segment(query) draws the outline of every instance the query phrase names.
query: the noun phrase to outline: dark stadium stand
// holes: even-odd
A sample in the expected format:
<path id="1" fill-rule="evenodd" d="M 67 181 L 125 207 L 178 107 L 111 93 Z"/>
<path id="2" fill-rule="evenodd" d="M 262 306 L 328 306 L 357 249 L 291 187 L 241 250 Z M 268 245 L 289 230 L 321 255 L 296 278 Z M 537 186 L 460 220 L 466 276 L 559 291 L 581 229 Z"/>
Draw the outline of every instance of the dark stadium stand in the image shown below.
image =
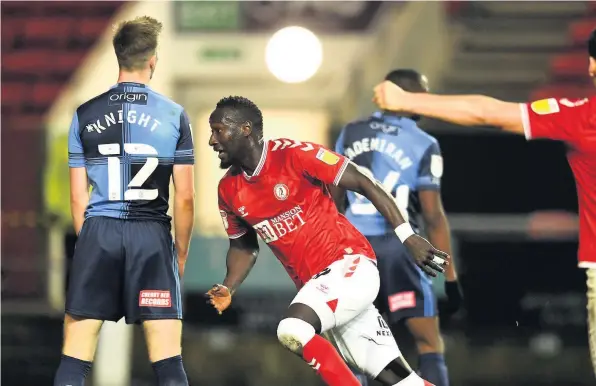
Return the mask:
<path id="1" fill-rule="evenodd" d="M 2 245 L 3 291 L 3 303 L 12 298 L 43 299 L 47 263 L 44 231 L 35 220 L 35 216 L 28 217 L 25 213 L 42 213 L 40 180 L 42 176 L 40 165 L 44 165 L 46 132 L 43 128 L 43 118 L 65 85 L 104 30 L 122 2 L 86 2 L 70 3 L 49 1 L 45 2 L 5 2 L 1 3 L 1 37 L 2 59 L 1 63 L 2 133 Z M 12 354 L 2 360 L 2 368 L 11 370 L 2 372 L 2 384 L 16 384 L 9 381 L 19 378 L 21 385 L 39 385 L 47 383 L 59 360 L 55 352 L 46 347 L 60 347 L 60 335 L 47 331 L 60 331 L 62 320 L 43 316 L 32 317 L 2 314 L 2 323 L 5 328 L 2 334 L 3 348 Z"/>
<path id="2" fill-rule="evenodd" d="M 48 1 L 44 2 L 2 2 L 1 9 L 2 84 L 1 88 L 2 140 L 11 145 L 2 147 L 2 168 L 2 244 L 3 266 L 7 274 L 5 295 L 21 297 L 34 297 L 43 292 L 45 259 L 41 254 L 45 249 L 43 244 L 44 236 L 34 218 L 27 221 L 11 221 L 12 216 L 6 214 L 42 213 L 42 207 L 39 180 L 42 172 L 38 166 L 44 164 L 46 132 L 42 128 L 44 115 L 95 43 L 123 2 L 119 1 L 91 2 L 76 2 L 72 3 Z M 7 167 L 18 164 L 18 168 Z"/>
<path id="3" fill-rule="evenodd" d="M 122 2 L 106 1 L 108 2 L 85 2 L 66 4 L 62 2 L 10 2 L 2 4 L 2 27 L 2 75 L 3 79 L 2 90 L 2 117 L 4 123 L 14 122 L 20 126 L 22 117 L 35 117 L 40 120 L 71 75 L 81 63 L 86 54 L 107 27 L 110 20 Z"/>
<path id="4" fill-rule="evenodd" d="M 531 97 L 531 93 L 549 87 L 556 81 L 561 85 L 553 69 L 569 74 L 570 67 L 577 68 L 584 76 L 571 81 L 567 80 L 564 85 L 578 87 L 591 86 L 585 74 L 587 70 L 587 59 L 585 55 L 585 40 L 591 28 L 589 22 L 573 27 L 575 23 L 594 13 L 594 7 L 590 8 L 585 2 L 562 3 L 558 2 L 533 2 L 529 3 L 511 2 L 467 2 L 457 8 L 457 13 L 452 13 L 452 17 L 460 32 L 459 44 L 455 49 L 453 59 L 446 71 L 442 84 L 433 86 L 441 92 L 461 94 L 476 93 L 487 94 L 501 99 L 523 101 Z M 580 51 L 584 55 L 577 57 L 557 56 L 571 54 Z M 577 64 L 577 58 L 581 59 L 581 64 Z"/>
<path id="5" fill-rule="evenodd" d="M 589 35 L 596 26 L 596 7 L 590 3 L 583 18 L 579 18 L 570 22 L 567 34 L 568 44 L 566 48 L 553 55 L 550 60 L 550 73 L 549 82 L 533 91 L 531 95 L 531 99 L 539 99 L 547 97 L 560 97 L 577 98 L 596 95 L 596 90 L 587 77 L 587 68 L 588 66 L 586 42 Z"/>

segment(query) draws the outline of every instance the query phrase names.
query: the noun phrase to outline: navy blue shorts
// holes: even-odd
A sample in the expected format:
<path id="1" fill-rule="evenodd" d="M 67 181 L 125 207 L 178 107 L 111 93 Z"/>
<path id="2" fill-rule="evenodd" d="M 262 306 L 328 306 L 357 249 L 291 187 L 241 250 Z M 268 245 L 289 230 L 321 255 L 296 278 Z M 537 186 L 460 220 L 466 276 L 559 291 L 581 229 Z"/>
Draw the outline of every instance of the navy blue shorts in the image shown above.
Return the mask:
<path id="1" fill-rule="evenodd" d="M 156 221 L 123 220 L 106 217 L 92 217 L 85 221 L 77 241 L 71 269 L 65 310 L 69 315 L 100 320 L 117 321 L 124 316 L 127 324 L 139 323 L 144 320 L 165 319 L 182 319 L 182 301 L 177 259 L 171 234 L 169 224 Z"/>
<path id="2" fill-rule="evenodd" d="M 431 278 L 422 271 L 416 264 L 405 247 L 394 234 L 381 236 L 366 236 L 377 257 L 378 267 L 380 275 L 380 289 L 375 304 L 381 313 L 385 313 L 390 323 L 396 323 L 403 319 L 415 317 L 437 317 L 437 301 L 433 291 Z"/>

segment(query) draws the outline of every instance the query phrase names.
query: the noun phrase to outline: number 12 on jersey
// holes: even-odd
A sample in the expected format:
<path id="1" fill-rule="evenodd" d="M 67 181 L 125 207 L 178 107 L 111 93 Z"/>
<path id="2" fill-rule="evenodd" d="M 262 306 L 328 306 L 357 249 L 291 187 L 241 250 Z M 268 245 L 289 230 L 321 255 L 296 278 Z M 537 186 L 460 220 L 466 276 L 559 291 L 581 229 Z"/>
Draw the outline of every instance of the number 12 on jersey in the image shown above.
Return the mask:
<path id="1" fill-rule="evenodd" d="M 390 195 L 395 188 L 395 201 L 405 221 L 409 221 L 408 207 L 409 203 L 409 194 L 410 190 L 407 185 L 398 185 L 400 173 L 395 171 L 389 171 L 382 182 L 382 186 Z M 378 212 L 374 205 L 367 199 L 363 196 L 355 192 L 356 201 L 349 206 L 353 214 L 358 215 L 370 215 L 377 214 Z M 374 175 L 370 169 L 359 165 L 360 170 L 369 177 L 374 179 Z"/>
<path id="2" fill-rule="evenodd" d="M 123 200 L 127 201 L 138 200 L 155 200 L 158 196 L 158 189 L 127 189 L 122 198 L 121 179 L 121 163 L 119 157 L 107 157 L 108 165 L 108 194 L 109 200 Z M 155 170 L 159 164 L 158 157 L 147 157 L 145 163 L 139 171 L 128 184 L 127 188 L 140 188 Z M 136 143 L 124 143 L 124 152 L 133 155 L 152 155 L 157 156 L 158 152 L 155 148 L 149 145 Z M 116 143 L 110 144 L 101 144 L 97 146 L 100 154 L 108 156 L 113 155 L 120 155 L 120 144 Z"/>

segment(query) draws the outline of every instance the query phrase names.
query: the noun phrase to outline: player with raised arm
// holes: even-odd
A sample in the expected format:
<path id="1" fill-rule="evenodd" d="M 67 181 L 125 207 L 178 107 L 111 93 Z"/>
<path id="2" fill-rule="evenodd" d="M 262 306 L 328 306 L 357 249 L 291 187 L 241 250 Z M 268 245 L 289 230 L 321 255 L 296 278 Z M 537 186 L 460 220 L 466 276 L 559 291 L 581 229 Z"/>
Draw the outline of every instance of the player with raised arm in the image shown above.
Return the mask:
<path id="1" fill-rule="evenodd" d="M 344 127 L 336 142 L 336 152 L 346 156 L 363 170 L 381 182 L 387 191 L 393 195 L 404 217 L 416 232 L 420 231 L 419 216 L 423 219 L 425 231 L 431 243 L 451 255 L 450 230 L 441 199 L 440 188 L 443 169 L 443 161 L 439 145 L 435 138 L 421 130 L 416 124 L 420 117 L 409 115 L 400 115 L 378 111 L 368 118 L 351 122 Z M 419 356 L 419 372 L 423 378 L 438 386 L 449 386 L 449 381 L 444 356 L 444 347 L 439 328 L 436 299 L 433 291 L 431 279 L 415 264 L 408 251 L 395 237 L 390 226 L 369 200 L 359 194 L 330 187 L 338 208 L 359 231 L 366 236 L 376 253 L 380 275 L 380 289 L 376 304 L 381 313 L 385 313 L 393 331 L 402 319 L 415 340 Z M 401 69 L 390 72 L 385 78 L 409 91 L 419 93 L 429 91 L 426 78 L 414 70 Z M 449 303 L 449 311 L 453 312 L 460 307 L 462 299 L 453 262 L 445 270 L 445 289 Z"/>
<path id="2" fill-rule="evenodd" d="M 336 344 L 345 360 L 384 385 L 428 385 L 409 367 L 373 302 L 379 290 L 379 277 L 374 253 L 369 243 L 337 210 L 326 185 L 333 184 L 358 192 L 368 198 L 387 219 L 422 269 L 433 275 L 443 271 L 449 255 L 434 248 L 428 241 L 417 235 L 403 218 L 394 200 L 380 185 L 363 173 L 345 157 L 312 143 L 281 139 L 267 141 L 263 139 L 263 121 L 261 112 L 255 104 L 241 96 L 221 99 L 209 119 L 212 131 L 209 143 L 219 155 L 222 168 L 229 168 L 218 187 L 219 208 L 230 242 L 227 258 L 227 274 L 222 284 L 215 285 L 208 293 L 209 300 L 220 313 L 230 305 L 232 297 L 255 263 L 258 252 L 257 234 L 268 244 L 299 290 L 278 326 L 277 335 L 282 345 L 302 358 L 315 369 L 327 384 L 341 386 L 360 385 L 331 344 L 318 334 L 326 333 Z"/>
<path id="3" fill-rule="evenodd" d="M 596 97 L 575 100 L 551 98 L 527 103 L 518 103 L 508 102 L 481 95 L 471 95 L 453 96 L 409 93 L 391 82 L 386 81 L 376 86 L 374 93 L 374 100 L 382 109 L 398 112 L 426 116 L 465 126 L 495 126 L 513 134 L 525 135 L 526 139 L 551 139 L 565 142 L 568 146 L 567 159 L 575 177 L 579 204 L 579 266 L 587 270 L 587 286 L 589 341 L 593 368 L 596 374 L 596 121 Z M 588 42 L 589 64 L 588 72 L 592 80 L 596 79 L 596 29 L 591 34 Z"/>
<path id="4" fill-rule="evenodd" d="M 121 23 L 113 39 L 113 43 L 120 69 L 117 84 L 105 92 L 78 107 L 71 122 L 69 140 L 70 192 L 73 223 L 78 236 L 66 301 L 62 360 L 55 376 L 54 386 L 80 386 L 84 384 L 95 354 L 99 332 L 104 321 L 117 321 L 123 317 L 128 324 L 143 323 L 150 361 L 160 386 L 186 386 L 188 382 L 181 358 L 182 304 L 180 284 L 188 254 L 194 215 L 193 143 L 190 123 L 183 107 L 148 87 L 157 63 L 156 48 L 163 24 L 148 16 Z M 169 185 L 172 178 L 175 186 L 174 209 L 175 240 L 171 234 L 171 219 L 168 215 Z"/>

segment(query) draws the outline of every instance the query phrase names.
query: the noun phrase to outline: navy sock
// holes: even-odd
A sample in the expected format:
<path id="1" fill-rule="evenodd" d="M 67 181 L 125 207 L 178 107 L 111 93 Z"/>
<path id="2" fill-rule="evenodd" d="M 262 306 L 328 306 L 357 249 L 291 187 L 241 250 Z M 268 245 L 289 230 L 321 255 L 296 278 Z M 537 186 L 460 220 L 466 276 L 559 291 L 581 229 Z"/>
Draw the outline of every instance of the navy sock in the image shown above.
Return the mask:
<path id="1" fill-rule="evenodd" d="M 60 364 L 55 375 L 54 386 L 85 386 L 85 379 L 91 368 L 93 362 L 84 361 L 66 355 L 62 355 Z"/>
<path id="2" fill-rule="evenodd" d="M 443 354 L 435 353 L 429 353 L 419 355 L 419 372 L 421 377 L 431 383 L 437 386 L 449 386 L 449 381 L 447 368 Z"/>
<path id="3" fill-rule="evenodd" d="M 168 358 L 152 363 L 152 366 L 158 382 L 158 386 L 187 386 L 189 385 L 185 371 L 183 366 L 182 357 L 178 355 L 173 357 Z"/>

